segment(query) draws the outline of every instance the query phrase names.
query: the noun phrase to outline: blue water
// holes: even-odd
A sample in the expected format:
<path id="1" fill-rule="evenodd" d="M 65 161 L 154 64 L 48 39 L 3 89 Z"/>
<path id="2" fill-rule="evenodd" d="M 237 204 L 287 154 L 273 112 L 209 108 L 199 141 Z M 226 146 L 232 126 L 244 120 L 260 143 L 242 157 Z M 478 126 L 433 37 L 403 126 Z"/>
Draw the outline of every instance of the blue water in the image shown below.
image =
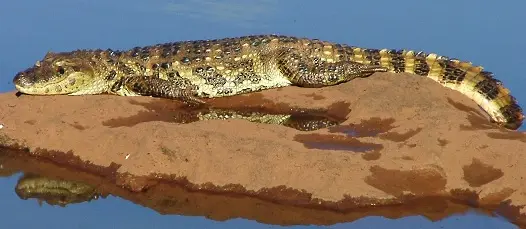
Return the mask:
<path id="1" fill-rule="evenodd" d="M 526 108 L 526 77 L 524 73 L 526 45 L 526 19 L 524 12 L 526 1 L 510 0 L 499 3 L 495 1 L 458 0 L 424 1 L 411 0 L 403 1 L 380 0 L 374 1 L 357 1 L 339 0 L 335 1 L 279 0 L 225 0 L 221 1 L 205 0 L 154 0 L 150 1 L 128 0 L 99 1 L 89 0 L 4 1 L 0 9 L 0 92 L 14 90 L 11 79 L 17 72 L 30 66 L 48 51 L 59 52 L 82 48 L 100 48 L 127 49 L 132 47 L 179 40 L 203 39 L 269 33 L 310 37 L 372 48 L 402 48 L 420 50 L 471 61 L 494 73 L 512 91 L 522 106 Z M 165 216 L 122 199 L 111 197 L 93 202 L 73 205 L 63 208 L 45 205 L 41 207 L 34 201 L 21 201 L 13 191 L 17 177 L 0 179 L 0 228 L 137 228 L 234 228 L 247 227 L 262 228 L 275 227 L 243 219 L 218 222 L 201 217 Z M 332 226 L 334 228 L 372 228 L 379 227 L 402 228 L 515 228 L 502 219 L 479 215 L 473 212 L 466 215 L 453 216 L 438 222 L 431 222 L 419 216 L 391 220 L 380 217 L 367 217 L 355 222 Z"/>

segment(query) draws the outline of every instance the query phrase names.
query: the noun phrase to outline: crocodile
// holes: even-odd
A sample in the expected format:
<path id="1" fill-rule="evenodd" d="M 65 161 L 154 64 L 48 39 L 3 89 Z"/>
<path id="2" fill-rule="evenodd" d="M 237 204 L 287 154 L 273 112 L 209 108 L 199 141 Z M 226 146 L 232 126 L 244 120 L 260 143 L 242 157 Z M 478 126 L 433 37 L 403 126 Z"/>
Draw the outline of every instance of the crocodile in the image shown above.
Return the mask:
<path id="1" fill-rule="evenodd" d="M 178 100 L 190 104 L 205 105 L 203 98 L 212 98 L 237 95 L 278 87 L 293 86 L 317 88 L 348 82 L 356 78 L 366 78 L 377 72 L 408 73 L 429 78 L 448 88 L 458 91 L 478 104 L 490 117 L 491 121 L 508 129 L 518 129 L 525 118 L 520 106 L 507 88 L 488 71 L 469 62 L 435 54 L 402 49 L 380 49 L 364 48 L 315 39 L 278 35 L 254 35 L 208 40 L 180 41 L 133 48 L 127 50 L 97 49 L 62 52 L 48 52 L 43 58 L 27 69 L 16 74 L 13 81 L 18 93 L 37 95 L 50 95 L 65 94 L 69 95 L 112 94 L 123 96 L 148 96 Z"/>

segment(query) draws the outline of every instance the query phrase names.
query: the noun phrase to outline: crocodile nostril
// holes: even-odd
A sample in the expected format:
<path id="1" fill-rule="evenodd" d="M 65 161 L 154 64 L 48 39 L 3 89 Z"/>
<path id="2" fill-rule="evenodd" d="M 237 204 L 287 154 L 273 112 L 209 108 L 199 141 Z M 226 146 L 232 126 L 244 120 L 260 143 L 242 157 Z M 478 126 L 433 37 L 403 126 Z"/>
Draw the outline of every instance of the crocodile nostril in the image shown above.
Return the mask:
<path id="1" fill-rule="evenodd" d="M 32 85 L 32 81 L 28 79 L 28 74 L 27 76 L 24 72 L 20 72 L 22 73 L 19 73 L 14 77 L 13 82 L 16 86 L 22 86 L 24 87 Z"/>

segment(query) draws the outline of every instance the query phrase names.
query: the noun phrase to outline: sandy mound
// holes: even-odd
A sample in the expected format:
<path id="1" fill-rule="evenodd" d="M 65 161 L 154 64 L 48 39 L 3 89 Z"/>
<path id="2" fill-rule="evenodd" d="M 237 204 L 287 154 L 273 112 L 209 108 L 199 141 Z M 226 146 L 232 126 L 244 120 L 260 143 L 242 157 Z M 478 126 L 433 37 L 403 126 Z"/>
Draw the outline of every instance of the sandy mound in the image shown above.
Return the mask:
<path id="1" fill-rule="evenodd" d="M 445 88 L 428 79 L 402 74 L 384 73 L 332 87 L 317 89 L 292 87 L 209 101 L 214 109 L 188 108 L 178 102 L 146 97 L 90 96 L 15 96 L 14 91 L 0 95 L 1 106 L 0 113 L 0 139 L 5 157 L 28 158 L 54 165 L 53 169 L 39 169 L 26 160 L 14 170 L 32 170 L 46 176 L 70 179 L 73 173 L 55 172 L 61 169 L 83 172 L 85 176 L 74 178 L 98 187 L 100 193 L 111 193 L 152 208 L 163 213 L 207 215 L 215 219 L 242 217 L 277 224 L 328 224 L 353 220 L 371 214 L 392 217 L 420 214 L 436 219 L 473 207 L 497 212 L 520 224 L 526 222 L 526 193 L 522 187 L 526 187 L 523 150 L 526 146 L 526 134 L 498 128 L 489 122 L 487 117 L 474 103 L 457 92 Z M 179 195 L 187 199 L 187 206 L 160 206 L 150 202 Z M 167 186 L 185 191 L 163 192 Z M 230 205 L 228 209 L 217 209 L 221 203 Z M 198 195 L 213 195 L 205 201 Z"/>

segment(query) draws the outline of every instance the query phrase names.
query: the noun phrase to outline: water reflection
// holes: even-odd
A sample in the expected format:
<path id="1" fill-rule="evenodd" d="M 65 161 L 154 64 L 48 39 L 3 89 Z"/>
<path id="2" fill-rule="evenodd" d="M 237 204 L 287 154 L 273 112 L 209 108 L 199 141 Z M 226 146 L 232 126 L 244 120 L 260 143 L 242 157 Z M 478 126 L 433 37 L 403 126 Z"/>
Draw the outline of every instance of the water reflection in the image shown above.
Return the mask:
<path id="1" fill-rule="evenodd" d="M 15 188 L 15 192 L 20 198 L 25 200 L 31 198 L 39 200 L 39 202 L 43 201 L 50 205 L 54 205 L 65 206 L 69 204 L 80 203 L 99 198 L 100 194 L 96 192 L 96 188 L 95 187 L 85 183 L 61 179 L 55 179 L 34 174 L 27 173 L 19 179 Z"/>
<path id="2" fill-rule="evenodd" d="M 312 131 L 337 125 L 345 121 L 346 117 L 349 112 L 349 104 L 340 102 L 335 103 L 327 108 L 317 109 L 312 109 L 300 108 L 282 103 L 276 103 L 264 98 L 258 94 L 228 98 L 218 98 L 209 100 L 206 106 L 197 107 L 189 106 L 170 100 L 161 99 L 147 102 L 142 102 L 134 100 L 130 100 L 131 104 L 144 107 L 144 110 L 127 117 L 121 117 L 104 121 L 103 125 L 111 127 L 133 126 L 137 124 L 146 122 L 159 121 L 185 124 L 199 121 L 216 120 L 243 120 L 256 123 L 279 125 L 288 127 L 302 131 Z"/>
<path id="3" fill-rule="evenodd" d="M 234 193 L 207 191 L 188 189 L 180 182 L 170 182 L 166 180 L 152 180 L 153 185 L 146 189 L 139 192 L 133 192 L 116 184 L 116 177 L 120 175 L 109 171 L 96 174 L 85 168 L 68 168 L 42 158 L 38 159 L 16 151 L 5 149 L 0 149 L 1 175 L 8 176 L 20 172 L 26 174 L 19 179 L 15 189 L 17 194 L 21 199 L 36 200 L 52 205 L 67 207 L 83 202 L 104 201 L 105 197 L 112 195 L 151 209 L 161 214 L 169 214 L 191 216 L 205 216 L 210 219 L 222 221 L 237 218 L 243 218 L 268 224 L 283 225 L 331 225 L 339 223 L 350 222 L 368 216 L 382 216 L 390 218 L 399 218 L 412 215 L 422 215 L 434 221 L 442 219 L 455 213 L 467 212 L 470 208 L 469 201 L 464 201 L 459 198 L 431 197 L 423 199 L 405 198 L 402 203 L 380 206 L 371 205 L 366 207 L 344 208 L 345 205 L 354 204 L 365 201 L 374 201 L 364 197 L 354 198 L 348 198 L 338 206 L 334 204 L 333 209 L 309 206 L 302 200 L 294 202 L 286 201 L 284 196 L 281 201 L 267 201 L 264 196 L 239 195 Z M 287 196 L 302 199 L 311 198 L 310 194 L 298 192 L 286 188 L 279 191 L 286 192 Z M 278 192 L 268 189 L 265 193 L 269 196 L 276 196 Z M 148 179 L 143 177 L 130 177 L 126 179 Z M 470 196 L 470 193 L 457 193 L 457 197 L 461 195 Z"/>

